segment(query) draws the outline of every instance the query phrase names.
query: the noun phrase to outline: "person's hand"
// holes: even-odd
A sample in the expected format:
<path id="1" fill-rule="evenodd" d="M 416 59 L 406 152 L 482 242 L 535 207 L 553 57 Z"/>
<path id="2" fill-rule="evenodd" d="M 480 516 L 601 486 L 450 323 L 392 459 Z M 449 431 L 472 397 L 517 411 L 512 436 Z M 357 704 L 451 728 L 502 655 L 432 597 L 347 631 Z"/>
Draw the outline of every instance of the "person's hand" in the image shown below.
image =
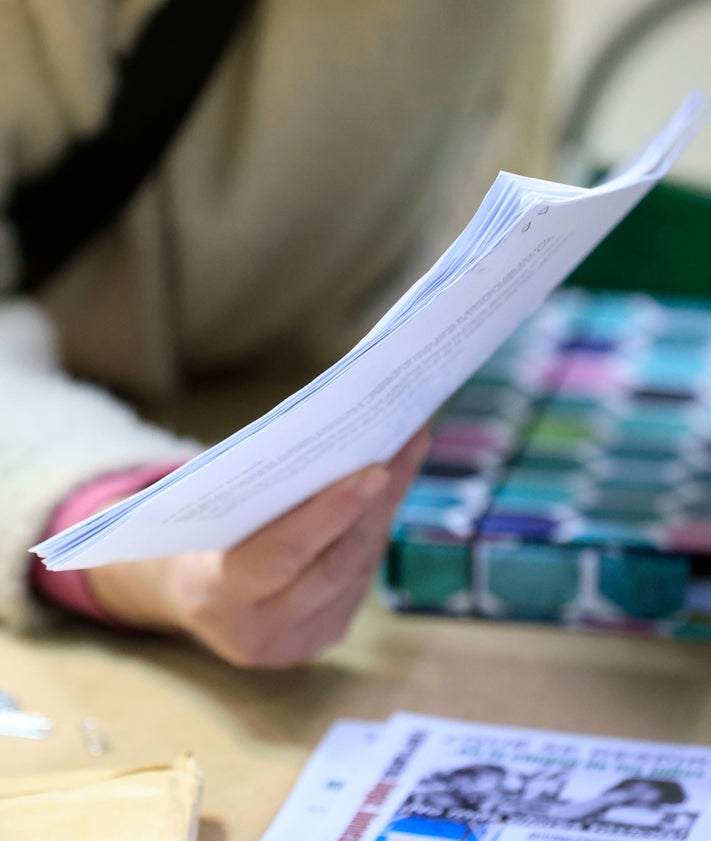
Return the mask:
<path id="1" fill-rule="evenodd" d="M 420 431 L 387 466 L 373 465 L 339 482 L 268 525 L 229 551 L 190 554 L 103 566 L 88 570 L 90 584 L 100 602 L 118 619 L 137 627 L 188 632 L 232 664 L 256 667 L 285 667 L 310 659 L 325 646 L 340 640 L 364 595 L 386 547 L 392 518 L 431 443 L 427 431 Z"/>

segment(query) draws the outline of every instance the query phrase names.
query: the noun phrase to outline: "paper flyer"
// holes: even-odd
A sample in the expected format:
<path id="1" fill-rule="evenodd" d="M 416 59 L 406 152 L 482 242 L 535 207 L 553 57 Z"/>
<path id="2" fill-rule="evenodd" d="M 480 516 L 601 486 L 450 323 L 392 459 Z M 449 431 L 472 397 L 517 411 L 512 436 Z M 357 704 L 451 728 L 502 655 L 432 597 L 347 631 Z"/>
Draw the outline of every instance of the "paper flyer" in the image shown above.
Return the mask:
<path id="1" fill-rule="evenodd" d="M 399 713 L 389 724 L 390 736 L 399 731 L 400 749 L 391 759 L 340 836 L 338 841 L 417 841 L 421 839 L 457 839 L 461 841 L 617 841 L 621 839 L 655 839 L 659 841 L 707 841 L 711 836 L 711 748 L 632 741 L 474 724 Z"/>

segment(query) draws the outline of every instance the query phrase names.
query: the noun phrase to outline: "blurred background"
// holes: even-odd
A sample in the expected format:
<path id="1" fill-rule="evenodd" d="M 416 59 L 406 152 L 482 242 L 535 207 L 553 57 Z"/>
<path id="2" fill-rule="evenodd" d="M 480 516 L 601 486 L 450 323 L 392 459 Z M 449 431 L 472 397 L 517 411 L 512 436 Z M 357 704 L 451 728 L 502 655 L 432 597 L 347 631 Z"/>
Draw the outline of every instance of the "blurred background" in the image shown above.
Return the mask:
<path id="1" fill-rule="evenodd" d="M 652 134 L 688 93 L 699 89 L 711 97 L 711 52 L 708 47 L 711 30 L 711 0 L 556 0 L 550 74 L 553 146 L 549 177 L 582 184 L 591 182 L 605 167 L 627 155 Z M 685 185 L 680 192 L 674 187 L 648 200 L 573 280 L 593 287 L 598 280 L 604 286 L 662 290 L 668 276 L 667 258 L 649 249 L 648 224 L 657 225 L 661 219 L 677 218 L 682 243 L 665 241 L 674 258 L 691 251 L 685 271 L 692 292 L 711 290 L 705 258 L 705 232 L 711 224 L 711 128 L 706 128 L 674 166 L 671 182 Z M 227 393 L 223 382 L 203 382 L 195 385 L 190 399 L 170 406 L 148 405 L 144 409 L 151 418 L 181 431 L 216 440 L 263 413 L 303 383 L 290 372 L 269 371 L 269 376 L 243 379 L 236 393 L 233 378 Z M 644 242 L 637 242 L 641 230 Z M 471 198 L 472 212 L 477 199 Z M 618 277 L 609 278 L 614 269 Z"/>
<path id="2" fill-rule="evenodd" d="M 707 126 L 685 151 L 670 173 L 571 275 L 568 290 L 554 295 L 471 379 L 447 405 L 435 425 L 434 447 L 397 520 L 385 581 L 391 604 L 397 609 L 539 621 L 638 633 L 711 639 L 711 262 L 708 244 L 711 227 L 711 129 Z M 711 3 L 706 0 L 597 0 L 558 0 L 552 55 L 551 92 L 555 137 L 550 176 L 559 181 L 588 185 L 639 147 L 692 90 L 711 94 Z M 475 454 L 477 436 L 486 442 Z"/>
<path id="3" fill-rule="evenodd" d="M 659 124 L 660 114 L 670 113 L 689 91 L 699 89 L 711 94 L 711 52 L 708 47 L 711 33 L 711 2 L 705 0 L 611 0 L 558 0 L 553 64 L 553 98 L 556 120 L 562 132 L 582 141 L 582 148 L 568 150 L 572 154 L 589 154 L 593 161 L 614 161 L 626 154 Z M 685 153 L 674 169 L 674 178 L 711 187 L 711 134 L 707 131 Z"/>

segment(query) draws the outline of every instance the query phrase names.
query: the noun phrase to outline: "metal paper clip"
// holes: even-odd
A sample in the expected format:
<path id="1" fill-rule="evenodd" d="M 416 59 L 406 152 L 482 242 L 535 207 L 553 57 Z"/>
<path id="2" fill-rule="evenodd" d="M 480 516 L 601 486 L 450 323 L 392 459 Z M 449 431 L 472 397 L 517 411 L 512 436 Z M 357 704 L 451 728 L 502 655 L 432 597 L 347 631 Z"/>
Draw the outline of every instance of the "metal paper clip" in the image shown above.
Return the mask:
<path id="1" fill-rule="evenodd" d="M 80 723 L 80 731 L 83 743 L 90 755 L 96 757 L 102 756 L 108 752 L 110 748 L 108 737 L 106 733 L 95 718 L 91 717 L 85 717 Z"/>

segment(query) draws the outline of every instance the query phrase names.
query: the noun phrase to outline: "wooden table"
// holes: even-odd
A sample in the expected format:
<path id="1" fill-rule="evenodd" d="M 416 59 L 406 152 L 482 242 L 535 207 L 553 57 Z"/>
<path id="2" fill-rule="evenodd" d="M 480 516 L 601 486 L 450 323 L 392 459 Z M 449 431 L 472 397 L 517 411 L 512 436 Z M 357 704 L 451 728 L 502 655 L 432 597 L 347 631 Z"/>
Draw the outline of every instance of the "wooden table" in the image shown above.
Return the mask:
<path id="1" fill-rule="evenodd" d="M 349 638 L 311 666 L 284 672 L 247 672 L 234 669 L 186 642 L 149 637 L 121 637 L 88 624 L 75 624 L 44 639 L 31 641 L 0 634 L 1 687 L 15 696 L 24 708 L 44 712 L 55 721 L 55 733 L 46 741 L 36 742 L 0 737 L 0 773 L 139 764 L 171 760 L 186 748 L 195 752 L 207 776 L 199 841 L 256 841 L 267 827 L 320 737 L 335 719 L 345 716 L 383 719 L 395 710 L 403 709 L 488 722 L 629 737 L 703 743 L 711 742 L 711 645 L 584 634 L 545 628 L 389 615 L 373 598 L 363 609 Z M 90 758 L 79 736 L 79 721 L 88 715 L 97 718 L 111 739 L 111 752 L 99 759 Z"/>

